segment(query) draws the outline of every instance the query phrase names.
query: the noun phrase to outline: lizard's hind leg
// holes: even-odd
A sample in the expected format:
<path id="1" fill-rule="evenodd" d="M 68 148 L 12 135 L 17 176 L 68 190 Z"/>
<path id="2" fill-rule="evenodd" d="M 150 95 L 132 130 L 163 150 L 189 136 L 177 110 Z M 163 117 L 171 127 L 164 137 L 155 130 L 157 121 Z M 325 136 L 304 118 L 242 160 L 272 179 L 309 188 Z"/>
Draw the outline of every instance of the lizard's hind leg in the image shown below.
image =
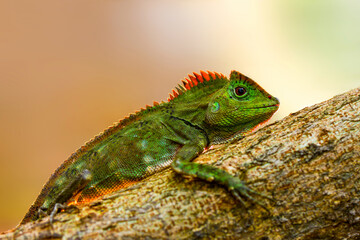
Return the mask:
<path id="1" fill-rule="evenodd" d="M 76 195 L 84 189 L 91 180 L 92 179 L 92 175 L 88 169 L 85 169 L 64 187 L 62 191 L 57 194 L 51 203 L 46 211 L 49 216 L 50 214 L 50 224 L 52 224 L 54 219 L 54 217 L 59 210 L 65 208 L 67 203 L 72 197 Z"/>

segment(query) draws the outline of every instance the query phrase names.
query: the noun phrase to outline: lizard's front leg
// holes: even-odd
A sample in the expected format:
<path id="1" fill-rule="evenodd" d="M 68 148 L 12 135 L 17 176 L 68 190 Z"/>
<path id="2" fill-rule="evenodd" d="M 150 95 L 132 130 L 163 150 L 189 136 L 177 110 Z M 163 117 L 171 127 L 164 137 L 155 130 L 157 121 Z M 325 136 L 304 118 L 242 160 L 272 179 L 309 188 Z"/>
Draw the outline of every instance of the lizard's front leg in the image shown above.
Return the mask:
<path id="1" fill-rule="evenodd" d="M 254 194 L 259 195 L 266 198 L 271 199 L 271 198 L 267 196 L 257 192 L 246 186 L 245 183 L 238 178 L 233 176 L 227 172 L 221 169 L 209 165 L 191 162 L 195 158 L 202 152 L 205 147 L 205 141 L 200 141 L 196 142 L 190 142 L 186 144 L 178 151 L 172 164 L 172 168 L 178 173 L 191 176 L 196 177 L 209 182 L 215 182 L 224 186 L 232 193 L 232 195 L 244 205 L 245 205 L 242 197 L 247 198 L 263 207 L 264 209 L 268 211 L 264 204 L 260 202 L 253 198 L 250 194 Z"/>

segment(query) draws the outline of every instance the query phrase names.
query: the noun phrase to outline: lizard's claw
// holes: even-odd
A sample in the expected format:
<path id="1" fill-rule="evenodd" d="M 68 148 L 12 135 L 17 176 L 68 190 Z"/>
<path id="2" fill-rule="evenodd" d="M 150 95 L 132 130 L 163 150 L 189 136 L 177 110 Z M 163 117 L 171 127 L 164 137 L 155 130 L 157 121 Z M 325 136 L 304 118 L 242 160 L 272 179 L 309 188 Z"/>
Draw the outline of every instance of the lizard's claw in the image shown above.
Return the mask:
<path id="1" fill-rule="evenodd" d="M 58 203 L 56 203 L 51 213 L 50 212 L 50 216 L 49 221 L 51 226 L 53 224 L 55 215 L 57 214 L 60 209 L 65 209 L 66 206 L 62 204 Z"/>
<path id="2" fill-rule="evenodd" d="M 233 178 L 231 182 L 229 182 L 229 190 L 232 194 L 242 205 L 246 206 L 244 201 L 243 198 L 246 198 L 253 202 L 257 204 L 270 213 L 269 209 L 265 206 L 265 204 L 252 197 L 250 194 L 252 194 L 260 196 L 269 200 L 274 201 L 274 199 L 268 196 L 258 192 L 246 186 L 244 182 L 243 182 L 237 178 Z"/>

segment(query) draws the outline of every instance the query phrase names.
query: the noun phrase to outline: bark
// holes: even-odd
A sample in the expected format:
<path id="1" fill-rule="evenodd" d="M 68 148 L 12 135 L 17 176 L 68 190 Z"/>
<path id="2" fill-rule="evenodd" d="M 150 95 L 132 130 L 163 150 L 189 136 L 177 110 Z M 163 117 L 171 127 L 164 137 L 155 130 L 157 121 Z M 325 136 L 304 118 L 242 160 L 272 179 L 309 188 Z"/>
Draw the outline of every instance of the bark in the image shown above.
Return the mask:
<path id="1" fill-rule="evenodd" d="M 256 200 L 266 203 L 270 213 L 247 199 L 245 207 L 238 202 L 221 186 L 194 179 L 186 179 L 169 169 L 156 174 L 137 184 L 75 209 L 69 208 L 55 216 L 55 221 L 51 227 L 46 218 L 18 227 L 0 236 L 0 238 L 39 239 L 76 238 L 93 239 L 102 238 L 113 239 L 117 238 L 130 239 L 207 239 L 211 238 L 230 239 L 360 239 L 360 87 L 319 104 L 305 108 L 257 131 L 236 142 L 218 146 L 208 151 L 194 161 L 212 164 L 244 179 L 252 189 L 272 197 L 272 201 L 253 195 Z"/>

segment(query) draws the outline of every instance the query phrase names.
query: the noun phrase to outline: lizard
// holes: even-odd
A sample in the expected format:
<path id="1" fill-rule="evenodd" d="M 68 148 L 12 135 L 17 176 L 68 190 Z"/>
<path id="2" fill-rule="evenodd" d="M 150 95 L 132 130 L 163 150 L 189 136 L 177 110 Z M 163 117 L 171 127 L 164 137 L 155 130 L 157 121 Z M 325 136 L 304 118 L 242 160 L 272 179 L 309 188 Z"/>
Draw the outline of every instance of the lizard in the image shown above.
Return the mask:
<path id="1" fill-rule="evenodd" d="M 224 186 L 243 204 L 243 198 L 257 201 L 250 194 L 265 196 L 246 186 L 244 182 L 224 170 L 210 165 L 193 162 L 195 158 L 212 145 L 224 143 L 236 140 L 267 120 L 276 112 L 279 106 L 279 100 L 268 93 L 253 80 L 238 72 L 233 70 L 228 78 L 223 74 L 207 71 L 194 72 L 173 90 L 167 102 L 154 102 L 153 106 L 148 106 L 118 122 L 86 143 L 75 152 L 55 170 L 22 220 L 20 224 L 39 219 L 41 212 L 51 215 L 58 211 L 57 205 L 68 205 L 89 202 L 102 196 L 140 181 L 146 177 L 165 168 L 170 167 L 177 173 L 216 183 Z"/>

